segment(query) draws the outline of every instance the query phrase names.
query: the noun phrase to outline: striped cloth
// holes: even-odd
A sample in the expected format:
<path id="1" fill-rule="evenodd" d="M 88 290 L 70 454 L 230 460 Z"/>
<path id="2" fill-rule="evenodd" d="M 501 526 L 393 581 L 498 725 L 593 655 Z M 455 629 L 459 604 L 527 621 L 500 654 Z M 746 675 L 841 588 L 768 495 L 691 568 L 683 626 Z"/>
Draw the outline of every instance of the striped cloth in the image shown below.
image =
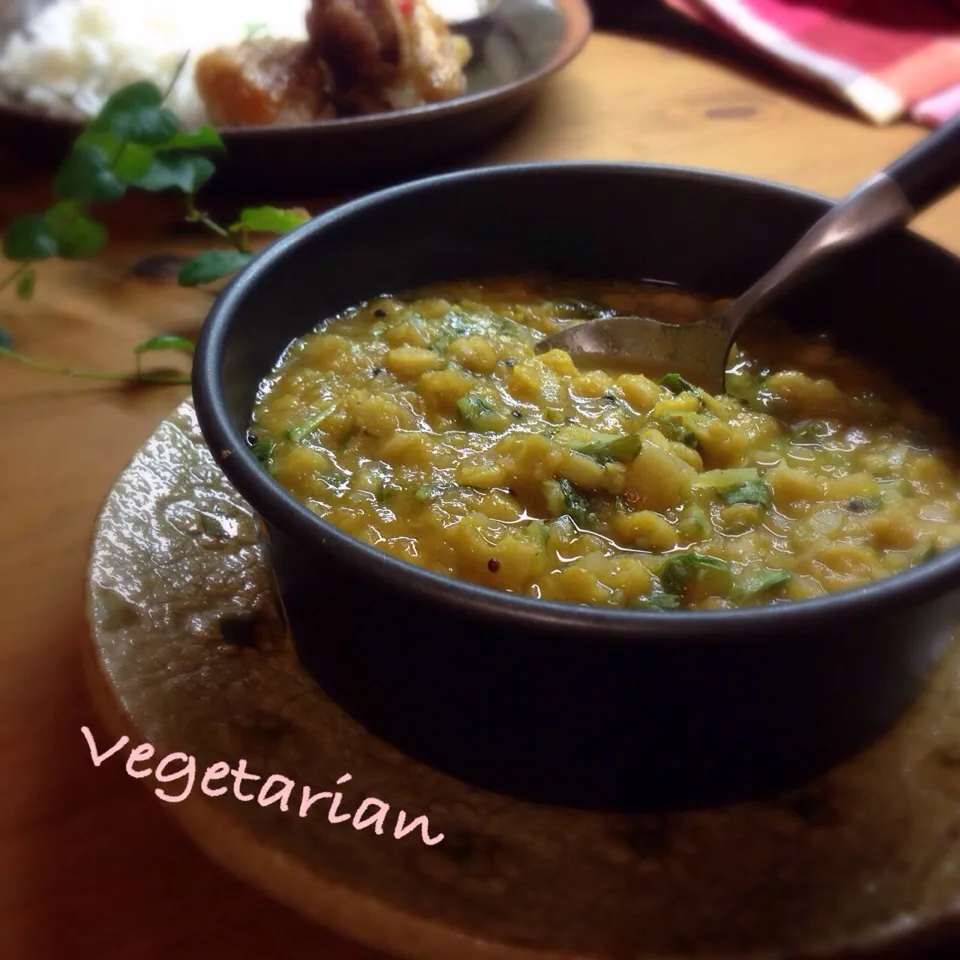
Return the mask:
<path id="1" fill-rule="evenodd" d="M 934 127 L 960 112 L 960 0 L 663 0 L 669 7 L 770 57 L 789 70 L 829 88 L 878 125 L 906 117 Z"/>

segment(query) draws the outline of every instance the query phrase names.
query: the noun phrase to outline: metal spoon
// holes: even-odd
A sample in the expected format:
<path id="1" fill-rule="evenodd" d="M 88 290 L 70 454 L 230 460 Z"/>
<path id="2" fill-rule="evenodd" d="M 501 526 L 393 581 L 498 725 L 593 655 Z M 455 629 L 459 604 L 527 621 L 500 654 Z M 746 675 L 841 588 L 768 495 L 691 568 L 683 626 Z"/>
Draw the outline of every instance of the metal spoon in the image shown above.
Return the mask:
<path id="1" fill-rule="evenodd" d="M 960 183 L 960 115 L 938 129 L 840 201 L 806 233 L 778 263 L 737 299 L 699 322 L 682 324 L 666 323 L 650 317 L 616 316 L 577 323 L 541 340 L 536 347 L 538 354 L 554 348 L 597 362 L 665 372 L 674 371 L 711 393 L 724 391 L 726 364 L 735 334 L 749 320 L 759 314 L 835 252 L 852 247 L 884 231 L 903 225 Z"/>

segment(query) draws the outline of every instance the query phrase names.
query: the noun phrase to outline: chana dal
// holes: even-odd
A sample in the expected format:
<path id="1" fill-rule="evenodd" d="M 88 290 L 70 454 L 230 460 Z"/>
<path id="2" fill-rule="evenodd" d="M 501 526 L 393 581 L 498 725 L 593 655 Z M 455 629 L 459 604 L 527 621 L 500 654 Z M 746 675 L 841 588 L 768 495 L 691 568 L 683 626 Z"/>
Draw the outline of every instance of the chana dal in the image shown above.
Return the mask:
<path id="1" fill-rule="evenodd" d="M 385 296 L 350 309 L 293 343 L 261 387 L 250 427 L 250 444 L 276 480 L 319 516 L 367 543 L 417 565 L 460 579 L 544 599 L 645 610 L 718 609 L 800 600 L 863 585 L 903 570 L 960 543 L 960 475 L 955 450 L 940 425 L 881 376 L 835 350 L 827 339 L 801 339 L 782 330 L 746 338 L 731 353 L 725 394 L 711 396 L 673 373 L 659 379 L 611 369 L 582 369 L 563 351 L 534 354 L 537 340 L 573 322 L 618 312 L 642 313 L 684 321 L 699 319 L 712 304 L 710 300 L 651 285 L 548 282 L 528 279 L 444 285 L 405 296 Z"/>

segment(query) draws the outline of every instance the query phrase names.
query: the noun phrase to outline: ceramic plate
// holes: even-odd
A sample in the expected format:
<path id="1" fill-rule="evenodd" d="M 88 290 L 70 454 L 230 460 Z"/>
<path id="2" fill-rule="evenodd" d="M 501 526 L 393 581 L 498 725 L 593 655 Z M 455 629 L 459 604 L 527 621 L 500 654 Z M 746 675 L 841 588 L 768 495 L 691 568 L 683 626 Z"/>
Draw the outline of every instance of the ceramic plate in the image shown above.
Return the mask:
<path id="1" fill-rule="evenodd" d="M 467 69 L 468 93 L 454 100 L 396 112 L 299 125 L 222 129 L 229 159 L 219 163 L 218 185 L 255 182 L 284 188 L 319 189 L 410 174 L 435 165 L 502 132 L 529 105 L 547 79 L 569 63 L 579 53 L 591 32 L 591 15 L 586 0 L 506 0 L 491 16 L 465 29 L 475 53 Z M 77 121 L 44 113 L 8 100 L 0 104 L 0 139 L 21 144 L 32 156 L 49 160 L 61 156 L 81 128 Z M 15 28 L 37 0 L 13 0 L 0 11 L 0 36 Z"/>
<path id="2" fill-rule="evenodd" d="M 605 813 L 526 803 L 471 786 L 405 755 L 365 727 L 307 673 L 296 654 L 296 625 L 287 621 L 255 515 L 213 461 L 188 400 L 155 431 L 114 485 L 97 522 L 87 594 L 92 640 L 83 647 L 94 701 L 108 730 L 95 731 L 100 751 L 125 734 L 131 743 L 103 765 L 120 777 L 135 744 L 151 743 L 156 759 L 137 774 L 144 789 L 184 801 L 164 805 L 207 854 L 254 886 L 339 933 L 409 960 L 862 960 L 957 960 L 960 949 L 960 637 L 956 638 L 918 703 L 886 738 L 816 781 L 780 797 L 671 814 Z M 312 580 L 331 637 L 360 640 L 370 621 L 320 576 Z M 202 792 L 204 770 L 241 758 L 258 782 L 242 796 Z M 196 759 L 196 778 L 160 784 L 149 770 L 175 751 Z M 294 790 L 287 805 L 264 800 L 267 778 L 287 778 Z M 397 837 L 401 810 L 405 821 L 424 816 L 420 830 Z M 360 826 L 370 798 L 387 819 Z M 321 801 L 304 810 L 303 789 Z M 678 676 L 678 696 L 692 695 Z"/>

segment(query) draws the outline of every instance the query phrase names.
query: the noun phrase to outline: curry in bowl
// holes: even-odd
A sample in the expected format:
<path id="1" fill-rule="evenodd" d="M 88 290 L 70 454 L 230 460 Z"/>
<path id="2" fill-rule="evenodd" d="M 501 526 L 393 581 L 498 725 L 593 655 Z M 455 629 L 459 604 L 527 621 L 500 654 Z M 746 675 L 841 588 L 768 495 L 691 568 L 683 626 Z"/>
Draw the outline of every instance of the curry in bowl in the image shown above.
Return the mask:
<path id="1" fill-rule="evenodd" d="M 590 282 L 564 283 L 526 278 L 451 284 L 370 300 L 327 320 L 290 346 L 260 388 L 248 441 L 276 480 L 321 518 L 367 543 L 421 567 L 463 580 L 543 599 L 639 610 L 723 609 L 804 599 L 860 586 L 906 569 L 960 543 L 960 478 L 955 447 L 941 425 L 882 375 L 834 349 L 826 339 L 810 339 L 767 325 L 744 337 L 730 356 L 726 393 L 714 397 L 672 373 L 657 378 L 611 369 L 582 369 L 562 350 L 536 355 L 535 342 L 564 325 L 611 313 L 641 313 L 684 322 L 703 317 L 713 301 L 660 286 Z"/>

